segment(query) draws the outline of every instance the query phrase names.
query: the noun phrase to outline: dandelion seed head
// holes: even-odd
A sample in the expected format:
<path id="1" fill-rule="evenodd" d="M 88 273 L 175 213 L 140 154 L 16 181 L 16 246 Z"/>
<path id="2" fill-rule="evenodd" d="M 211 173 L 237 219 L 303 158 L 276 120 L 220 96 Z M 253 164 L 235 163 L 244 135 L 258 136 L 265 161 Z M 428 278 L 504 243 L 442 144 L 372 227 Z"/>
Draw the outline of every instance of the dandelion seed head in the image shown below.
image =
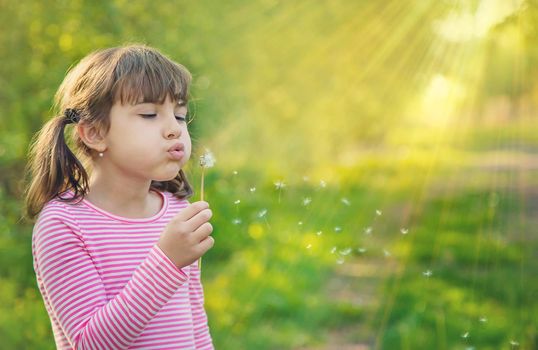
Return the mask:
<path id="1" fill-rule="evenodd" d="M 200 157 L 200 166 L 204 167 L 205 168 L 209 168 L 213 167 L 216 162 L 216 160 L 212 152 L 206 149 L 206 152 L 201 156 Z"/>

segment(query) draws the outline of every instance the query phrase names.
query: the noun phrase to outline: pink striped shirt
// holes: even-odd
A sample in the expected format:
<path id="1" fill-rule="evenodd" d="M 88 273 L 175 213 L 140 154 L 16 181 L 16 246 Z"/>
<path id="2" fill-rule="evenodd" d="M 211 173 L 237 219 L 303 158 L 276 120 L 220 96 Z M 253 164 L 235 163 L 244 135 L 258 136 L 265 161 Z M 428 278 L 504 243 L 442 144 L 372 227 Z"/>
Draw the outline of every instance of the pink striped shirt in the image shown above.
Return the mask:
<path id="1" fill-rule="evenodd" d="M 186 200 L 180 200 L 167 192 L 160 193 L 163 198 L 163 208 L 151 218 L 132 219 L 116 216 L 101 209 L 86 200 L 71 204 L 54 199 L 45 205 L 34 226 L 32 240 L 33 261 L 37 282 L 50 318 L 57 349 L 213 349 L 204 306 L 204 295 L 197 262 L 181 269 L 177 268 L 156 244 L 168 221 L 190 203 Z"/>

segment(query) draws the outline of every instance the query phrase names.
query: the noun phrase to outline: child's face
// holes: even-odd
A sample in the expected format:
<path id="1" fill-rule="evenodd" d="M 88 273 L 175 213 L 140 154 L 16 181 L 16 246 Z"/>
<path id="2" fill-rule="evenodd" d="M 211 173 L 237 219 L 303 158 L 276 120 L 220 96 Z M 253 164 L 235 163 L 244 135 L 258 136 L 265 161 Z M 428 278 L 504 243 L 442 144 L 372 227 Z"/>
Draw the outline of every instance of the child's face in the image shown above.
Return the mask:
<path id="1" fill-rule="evenodd" d="M 143 103 L 132 105 L 130 103 L 122 104 L 118 101 L 114 103 L 110 111 L 110 129 L 105 138 L 107 149 L 105 153 L 106 160 L 112 162 L 123 173 L 150 180 L 165 181 L 173 179 L 190 158 L 191 150 L 191 140 L 187 128 L 186 118 L 187 110 L 186 106 L 168 98 L 163 104 L 153 103 Z M 183 156 L 179 159 L 169 152 L 169 148 L 180 142 L 183 146 Z"/>

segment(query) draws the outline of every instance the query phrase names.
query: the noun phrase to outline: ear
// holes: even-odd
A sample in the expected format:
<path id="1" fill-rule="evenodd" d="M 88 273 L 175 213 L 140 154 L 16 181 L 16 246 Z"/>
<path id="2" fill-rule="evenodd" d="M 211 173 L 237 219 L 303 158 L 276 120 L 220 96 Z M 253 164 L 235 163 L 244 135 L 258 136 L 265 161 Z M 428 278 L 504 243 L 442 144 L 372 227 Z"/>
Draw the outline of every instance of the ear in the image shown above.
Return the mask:
<path id="1" fill-rule="evenodd" d="M 84 123 L 77 123 L 77 131 L 79 136 L 84 143 L 90 148 L 98 152 L 104 152 L 107 147 L 105 138 L 103 132 L 93 125 L 91 125 Z"/>

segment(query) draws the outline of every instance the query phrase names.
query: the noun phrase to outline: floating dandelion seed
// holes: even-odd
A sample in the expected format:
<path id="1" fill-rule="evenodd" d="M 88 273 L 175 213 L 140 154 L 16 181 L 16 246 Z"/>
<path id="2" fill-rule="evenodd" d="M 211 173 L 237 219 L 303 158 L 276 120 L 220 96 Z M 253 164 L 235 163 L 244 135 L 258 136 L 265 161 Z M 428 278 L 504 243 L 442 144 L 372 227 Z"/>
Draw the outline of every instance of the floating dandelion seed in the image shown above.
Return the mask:
<path id="1" fill-rule="evenodd" d="M 204 172 L 205 168 L 209 168 L 213 167 L 216 161 L 216 160 L 212 152 L 207 149 L 206 148 L 206 152 L 201 156 L 200 155 L 199 163 L 202 169 L 201 178 L 201 201 L 205 200 L 204 199 Z M 201 272 L 201 267 L 202 259 L 200 256 L 198 263 L 198 265 Z"/>
<path id="2" fill-rule="evenodd" d="M 312 200 L 311 199 L 310 197 L 305 197 L 307 198 L 304 198 L 302 202 L 303 206 L 306 206 L 310 204 Z"/>
<path id="3" fill-rule="evenodd" d="M 327 184 L 326 183 L 324 180 L 320 180 L 320 187 L 325 188 Z"/>
<path id="4" fill-rule="evenodd" d="M 322 231 L 318 231 L 315 233 L 319 236 L 322 235 Z"/>
<path id="5" fill-rule="evenodd" d="M 388 250 L 384 249 L 383 250 L 384 256 L 386 257 L 390 257 L 391 255 L 391 254 Z"/>
<path id="6" fill-rule="evenodd" d="M 364 248 L 358 248 L 357 251 L 362 254 L 363 253 L 367 252 L 366 251 L 366 249 Z"/>
<path id="7" fill-rule="evenodd" d="M 475 350 L 475 347 L 473 346 L 469 346 L 464 349 L 468 350 Z"/>
<path id="8" fill-rule="evenodd" d="M 237 225 L 241 223 L 242 222 L 241 219 L 235 218 L 237 219 L 233 219 L 232 222 L 234 225 Z"/>
<path id="9" fill-rule="evenodd" d="M 342 230 L 343 229 L 339 226 L 336 226 L 334 229 L 335 232 L 341 232 Z"/>
<path id="10" fill-rule="evenodd" d="M 303 225 L 303 223 L 304 222 L 300 221 L 298 223 L 299 226 Z"/>
<path id="11" fill-rule="evenodd" d="M 430 277 L 432 276 L 432 271 L 430 270 L 428 270 L 424 272 L 423 273 L 424 276 L 429 278 Z"/>
<path id="12" fill-rule="evenodd" d="M 512 340 L 511 339 L 510 344 L 511 346 L 518 347 L 520 345 L 519 342 Z"/>
<path id="13" fill-rule="evenodd" d="M 331 254 L 334 254 L 335 253 L 337 249 L 336 246 L 333 246 L 331 250 Z"/>
<path id="14" fill-rule="evenodd" d="M 282 181 L 278 181 L 274 183 L 277 190 L 279 190 L 279 196 L 278 201 L 280 204 L 281 190 L 287 185 Z"/>
<path id="15" fill-rule="evenodd" d="M 339 263 L 340 265 L 344 263 L 344 258 L 340 257 L 339 258 L 338 257 L 336 261 L 338 265 Z"/>
<path id="16" fill-rule="evenodd" d="M 405 235 L 407 234 L 409 230 L 406 228 L 401 228 L 400 230 L 401 234 Z"/>
<path id="17" fill-rule="evenodd" d="M 478 320 L 482 323 L 483 323 L 487 322 L 487 318 L 486 317 L 482 317 Z"/>
<path id="18" fill-rule="evenodd" d="M 348 206 L 350 206 L 350 201 L 346 198 L 342 198 L 341 201 L 342 203 Z"/>
<path id="19" fill-rule="evenodd" d="M 235 169 L 233 172 L 233 175 L 237 175 L 238 173 L 237 169 L 236 171 Z"/>
<path id="20" fill-rule="evenodd" d="M 347 248 L 345 249 L 344 249 L 339 252 L 340 254 L 345 256 L 346 255 L 350 254 L 352 250 L 351 248 Z"/>
<path id="21" fill-rule="evenodd" d="M 380 210 L 376 210 L 376 214 L 377 216 L 381 216 L 382 215 L 382 211 Z"/>
<path id="22" fill-rule="evenodd" d="M 373 229 L 371 228 L 373 227 L 368 227 L 364 229 L 364 233 L 368 235 L 369 235 L 371 234 Z"/>
<path id="23" fill-rule="evenodd" d="M 239 199 L 235 201 L 234 204 L 236 204 L 236 205 L 240 203 L 241 201 Z"/>
<path id="24" fill-rule="evenodd" d="M 263 218 L 267 213 L 267 209 L 263 209 L 259 212 L 258 212 L 257 216 L 260 218 Z"/>
<path id="25" fill-rule="evenodd" d="M 469 332 L 466 332 L 460 336 L 463 338 L 466 339 L 469 337 Z"/>
<path id="26" fill-rule="evenodd" d="M 307 176 L 303 176 L 303 181 L 307 182 L 308 180 L 309 182 L 309 177 Z"/>
<path id="27" fill-rule="evenodd" d="M 312 246 L 312 244 L 309 244 L 305 247 L 308 249 L 310 249 Z"/>
<path id="28" fill-rule="evenodd" d="M 250 192 L 255 192 L 256 191 L 256 187 L 251 187 L 250 190 Z"/>

